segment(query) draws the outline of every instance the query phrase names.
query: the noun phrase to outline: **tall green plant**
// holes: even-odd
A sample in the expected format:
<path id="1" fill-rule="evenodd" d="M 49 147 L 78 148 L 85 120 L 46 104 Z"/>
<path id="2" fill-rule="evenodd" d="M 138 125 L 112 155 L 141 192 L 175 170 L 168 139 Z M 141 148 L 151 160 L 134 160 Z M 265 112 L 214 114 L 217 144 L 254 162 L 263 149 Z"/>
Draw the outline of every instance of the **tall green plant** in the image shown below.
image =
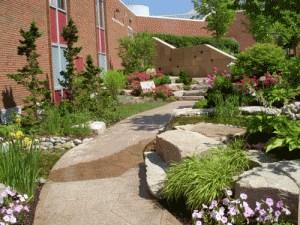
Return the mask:
<path id="1" fill-rule="evenodd" d="M 157 53 L 154 49 L 155 45 L 156 45 L 154 39 L 152 39 L 150 35 L 146 32 L 142 32 L 133 34 L 134 37 L 126 37 L 123 39 L 119 39 L 118 41 L 120 45 L 117 49 L 119 50 L 118 55 L 122 60 L 121 64 L 124 68 L 124 74 L 128 75 L 128 74 L 140 71 L 144 71 L 146 67 L 149 68 L 153 63 L 156 56 L 157 58 Z"/>
<path id="2" fill-rule="evenodd" d="M 236 20 L 235 16 L 236 12 L 227 8 L 227 5 L 233 1 L 231 0 L 218 0 L 214 1 L 208 0 L 201 0 L 199 6 L 197 2 L 198 1 L 191 1 L 194 3 L 194 7 L 199 14 L 206 15 L 211 12 L 212 14 L 208 16 L 207 15 L 206 21 L 208 21 L 208 25 L 204 28 L 208 31 L 216 31 L 211 35 L 215 36 L 216 40 L 217 47 L 218 49 L 218 41 L 220 38 L 228 33 L 228 26 L 231 25 L 233 20 Z M 199 18 L 199 15 L 197 15 L 196 18 Z M 194 18 L 196 17 L 191 17 Z"/>
<path id="3" fill-rule="evenodd" d="M 114 100 L 117 100 L 117 95 L 120 93 L 121 89 L 125 87 L 126 83 L 126 78 L 123 74 L 123 72 L 119 72 L 111 70 L 108 71 L 108 72 L 104 74 L 104 83 L 106 87 L 110 92 Z"/>
<path id="4" fill-rule="evenodd" d="M 23 70 L 18 70 L 19 74 L 7 74 L 6 76 L 15 80 L 19 84 L 23 85 L 32 93 L 28 96 L 26 96 L 25 100 L 22 101 L 25 103 L 30 103 L 30 105 L 26 105 L 23 109 L 27 114 L 22 121 L 23 124 L 30 125 L 34 124 L 39 121 L 38 110 L 43 109 L 43 105 L 40 103 L 45 103 L 47 99 L 49 99 L 51 91 L 46 88 L 47 83 L 48 85 L 48 80 L 40 81 L 37 77 L 38 74 L 43 74 L 43 72 L 39 67 L 39 63 L 36 59 L 41 55 L 36 53 L 36 46 L 35 42 L 37 38 L 41 37 L 42 33 L 39 33 L 35 21 L 33 21 L 29 31 L 25 31 L 21 28 L 20 32 L 24 40 L 18 40 L 22 44 L 18 48 L 18 55 L 26 55 L 27 64 L 21 69 Z M 41 95 L 45 97 L 42 99 L 37 98 Z"/>
<path id="5" fill-rule="evenodd" d="M 101 84 L 103 83 L 103 79 L 98 75 L 103 71 L 103 68 L 100 68 L 94 65 L 93 64 L 93 60 L 91 56 L 92 55 L 88 55 L 86 59 L 85 71 L 81 71 L 78 75 L 78 76 L 74 83 L 75 95 L 75 104 L 77 107 L 86 108 L 90 108 L 91 104 L 95 104 L 96 97 L 92 100 L 90 96 L 96 92 L 97 94 L 99 93 L 101 89 Z"/>
<path id="6" fill-rule="evenodd" d="M 77 28 L 72 19 L 71 17 L 67 26 L 63 28 L 62 36 L 67 43 L 67 48 L 68 49 L 64 50 L 64 55 L 67 60 L 68 63 L 66 67 L 68 71 L 61 71 L 60 74 L 64 77 L 64 81 L 63 81 L 59 79 L 59 84 L 65 88 L 69 89 L 70 93 L 67 97 L 73 104 L 74 97 L 75 95 L 73 85 L 74 81 L 76 78 L 76 74 L 75 72 L 76 68 L 74 64 L 74 60 L 79 53 L 81 51 L 82 47 L 73 47 L 73 46 L 78 40 L 78 36 L 76 35 L 78 32 Z"/>

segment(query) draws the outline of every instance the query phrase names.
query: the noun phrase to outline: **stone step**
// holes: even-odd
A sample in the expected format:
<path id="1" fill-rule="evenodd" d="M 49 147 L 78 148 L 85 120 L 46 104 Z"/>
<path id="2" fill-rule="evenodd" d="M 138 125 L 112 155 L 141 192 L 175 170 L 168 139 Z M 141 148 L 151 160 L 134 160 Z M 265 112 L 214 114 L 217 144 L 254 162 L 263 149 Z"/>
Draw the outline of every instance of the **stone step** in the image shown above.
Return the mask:
<path id="1" fill-rule="evenodd" d="M 205 96 L 182 96 L 177 98 L 179 99 L 177 100 L 182 101 L 198 101 L 206 99 L 203 97 Z"/>
<path id="2" fill-rule="evenodd" d="M 205 96 L 206 95 L 206 91 L 201 90 L 203 91 L 195 90 L 188 90 L 190 91 L 185 91 L 183 92 L 183 96 Z"/>

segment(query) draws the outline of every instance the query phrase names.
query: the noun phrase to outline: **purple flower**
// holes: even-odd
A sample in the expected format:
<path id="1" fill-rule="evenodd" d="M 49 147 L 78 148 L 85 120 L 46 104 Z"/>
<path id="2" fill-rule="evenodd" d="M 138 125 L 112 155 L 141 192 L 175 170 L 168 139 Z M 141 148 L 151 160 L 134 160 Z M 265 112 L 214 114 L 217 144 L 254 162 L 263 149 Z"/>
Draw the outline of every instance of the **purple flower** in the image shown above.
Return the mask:
<path id="1" fill-rule="evenodd" d="M 229 201 L 227 198 L 224 198 L 223 200 L 223 204 L 226 205 L 228 205 Z"/>
<path id="2" fill-rule="evenodd" d="M 244 200 L 248 199 L 247 198 L 247 195 L 243 193 L 239 196 Z"/>
<path id="3" fill-rule="evenodd" d="M 275 210 L 275 216 L 278 217 L 281 215 L 281 212 L 277 210 L 276 212 Z"/>
<path id="4" fill-rule="evenodd" d="M 263 209 L 259 211 L 260 215 L 262 216 L 266 215 L 266 211 Z"/>
<path id="5" fill-rule="evenodd" d="M 283 201 L 281 199 L 280 201 L 278 201 L 276 206 L 278 207 L 276 208 L 281 208 L 283 205 Z"/>
<path id="6" fill-rule="evenodd" d="M 272 206 L 273 204 L 273 200 L 271 198 L 267 198 L 266 203 L 268 206 Z"/>
<path id="7" fill-rule="evenodd" d="M 227 194 L 230 196 L 232 196 L 232 191 L 231 190 L 227 190 Z"/>

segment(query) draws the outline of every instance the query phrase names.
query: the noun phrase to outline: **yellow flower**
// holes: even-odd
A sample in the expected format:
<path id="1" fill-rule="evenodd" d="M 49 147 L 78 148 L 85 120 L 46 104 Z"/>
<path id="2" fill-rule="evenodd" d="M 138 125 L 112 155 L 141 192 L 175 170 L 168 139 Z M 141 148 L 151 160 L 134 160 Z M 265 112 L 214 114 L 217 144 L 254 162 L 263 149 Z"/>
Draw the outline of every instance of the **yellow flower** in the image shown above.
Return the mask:
<path id="1" fill-rule="evenodd" d="M 22 132 L 23 131 L 18 131 L 16 134 L 16 138 L 19 139 L 20 139 L 24 136 Z"/>
<path id="2" fill-rule="evenodd" d="M 26 137 L 25 139 L 24 137 L 24 142 L 25 140 L 27 146 L 28 148 L 31 144 L 31 142 L 30 142 L 28 137 Z"/>
<path id="3" fill-rule="evenodd" d="M 19 119 L 18 117 L 15 121 L 18 123 L 22 122 L 21 121 L 20 117 Z"/>
<path id="4" fill-rule="evenodd" d="M 9 133 L 10 136 L 13 137 L 16 135 L 13 133 Z"/>

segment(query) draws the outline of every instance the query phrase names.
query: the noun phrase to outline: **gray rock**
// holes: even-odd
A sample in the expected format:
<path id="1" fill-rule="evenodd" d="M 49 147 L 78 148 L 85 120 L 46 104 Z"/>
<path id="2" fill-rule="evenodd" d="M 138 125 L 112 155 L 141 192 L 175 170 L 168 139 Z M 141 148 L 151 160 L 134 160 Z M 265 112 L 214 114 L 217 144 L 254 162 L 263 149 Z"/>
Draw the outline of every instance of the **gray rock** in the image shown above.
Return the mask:
<path id="1" fill-rule="evenodd" d="M 285 220 L 293 223 L 297 223 L 298 214 L 299 192 L 299 184 L 293 180 L 299 179 L 300 169 L 300 161 L 296 160 L 290 161 L 282 161 L 274 163 L 268 164 L 268 167 L 257 167 L 238 176 L 238 180 L 235 184 L 235 194 L 234 199 L 238 199 L 241 193 L 245 193 L 248 197 L 246 201 L 253 210 L 256 208 L 256 201 L 262 203 L 262 200 L 266 201 L 266 198 L 270 198 L 274 200 L 274 206 L 278 201 L 282 200 L 284 205 L 286 204 L 289 208 L 291 215 L 287 216 Z M 268 207 L 264 203 L 261 208 L 267 211 Z"/>
<path id="2" fill-rule="evenodd" d="M 62 148 L 62 144 L 58 143 L 58 144 L 54 146 L 54 149 L 58 149 Z"/>
<path id="3" fill-rule="evenodd" d="M 67 142 L 64 140 L 59 141 L 63 144 Z"/>
<path id="4" fill-rule="evenodd" d="M 76 139 L 72 141 L 77 145 L 82 144 L 82 141 L 78 139 Z"/>
<path id="5" fill-rule="evenodd" d="M 72 148 L 71 145 L 71 143 L 69 142 L 62 144 L 62 147 L 68 149 Z"/>
<path id="6" fill-rule="evenodd" d="M 296 102 L 293 104 L 297 107 L 300 107 L 300 102 Z"/>
<path id="7" fill-rule="evenodd" d="M 169 164 L 171 161 L 180 162 L 184 158 L 190 158 L 192 153 L 201 154 L 207 154 L 210 148 L 215 148 L 219 145 L 225 145 L 218 141 L 207 137 L 199 133 L 187 131 L 175 130 L 170 130 L 172 131 L 167 131 L 156 136 L 156 143 L 155 148 L 158 154 L 162 156 L 165 161 Z"/>
<path id="8" fill-rule="evenodd" d="M 166 171 L 169 167 L 165 162 L 161 156 L 155 152 L 144 152 L 145 160 L 146 172 L 147 186 L 150 193 L 155 197 L 159 199 L 161 199 L 161 197 L 160 192 L 164 185 L 164 181 L 166 176 Z"/>
<path id="9" fill-rule="evenodd" d="M 49 146 L 53 146 L 53 143 L 51 142 L 41 142 L 41 145 L 49 147 Z"/>
<path id="10" fill-rule="evenodd" d="M 54 138 L 50 138 L 50 142 L 55 143 L 55 139 Z"/>
<path id="11" fill-rule="evenodd" d="M 76 146 L 73 141 L 71 142 L 70 143 L 71 148 L 77 147 Z"/>

